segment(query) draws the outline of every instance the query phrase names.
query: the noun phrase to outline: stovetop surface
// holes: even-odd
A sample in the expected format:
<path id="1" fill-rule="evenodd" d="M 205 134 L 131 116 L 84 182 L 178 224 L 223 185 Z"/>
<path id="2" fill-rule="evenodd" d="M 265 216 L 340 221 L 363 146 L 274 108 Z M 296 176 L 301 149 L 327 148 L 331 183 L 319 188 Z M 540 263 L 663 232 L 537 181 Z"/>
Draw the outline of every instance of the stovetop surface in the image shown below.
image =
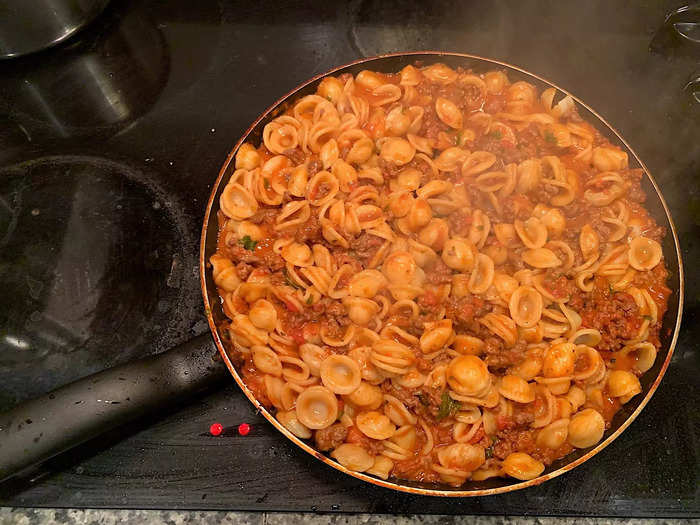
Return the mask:
<path id="1" fill-rule="evenodd" d="M 0 485 L 0 504 L 21 506 L 249 509 L 365 512 L 639 516 L 695 516 L 699 515 L 700 391 L 697 262 L 700 258 L 700 45 L 691 41 L 695 27 L 677 26 L 690 35 L 682 39 L 663 19 L 682 2 L 449 2 L 412 3 L 378 0 L 334 2 L 208 2 L 137 0 L 116 2 L 78 38 L 58 48 L 0 65 L 0 410 L 104 368 L 171 347 L 206 331 L 197 279 L 197 241 L 206 199 L 222 162 L 239 136 L 261 111 L 304 79 L 354 59 L 393 51 L 436 50 L 464 52 L 510 62 L 551 80 L 580 97 L 617 127 L 658 179 L 676 222 L 687 271 L 684 324 L 672 363 L 654 398 L 627 431 L 602 453 L 571 472 L 538 487 L 499 496 L 454 500 L 403 495 L 368 485 L 334 471 L 293 447 L 258 415 L 235 385 L 183 406 L 177 406 L 104 436 L 48 463 L 39 473 Z M 248 421 L 254 429 L 248 436 L 210 437 L 206 431 L 215 420 L 229 427 Z"/>

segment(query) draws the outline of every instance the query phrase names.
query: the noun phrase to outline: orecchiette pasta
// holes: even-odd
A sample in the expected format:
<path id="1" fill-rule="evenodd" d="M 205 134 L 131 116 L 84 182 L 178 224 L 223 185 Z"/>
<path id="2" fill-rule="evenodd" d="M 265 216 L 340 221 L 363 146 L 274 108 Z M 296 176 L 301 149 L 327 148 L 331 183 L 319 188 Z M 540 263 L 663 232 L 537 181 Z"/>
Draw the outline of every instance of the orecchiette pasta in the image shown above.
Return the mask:
<path id="1" fill-rule="evenodd" d="M 544 470 L 544 464 L 525 453 L 519 452 L 514 452 L 505 458 L 502 467 L 505 473 L 512 477 L 522 480 L 527 480 L 535 478 L 541 474 Z"/>
<path id="2" fill-rule="evenodd" d="M 643 207 L 639 169 L 630 168 L 628 156 L 580 119 L 575 101 L 551 88 L 540 94 L 528 81 L 511 82 L 502 70 L 480 73 L 434 64 L 426 67 L 408 66 L 395 75 L 366 71 L 322 79 L 315 93 L 301 98 L 265 124 L 259 145 L 243 143 L 235 154 L 235 169 L 220 195 L 218 251 L 208 259 L 227 320 L 220 325 L 223 339 L 249 388 L 293 436 L 310 440 L 347 469 L 387 479 L 392 476 L 455 486 L 500 475 L 525 480 L 538 478 L 549 464 L 573 450 L 598 445 L 614 412 L 643 392 L 640 376 L 654 367 L 660 345 L 660 329 L 669 296 L 662 247 L 663 233 Z"/>
<path id="3" fill-rule="evenodd" d="M 568 428 L 568 440 L 571 445 L 578 448 L 586 448 L 595 445 L 602 439 L 605 428 L 605 422 L 601 414 L 593 408 L 587 408 L 577 413 L 571 418 Z"/>

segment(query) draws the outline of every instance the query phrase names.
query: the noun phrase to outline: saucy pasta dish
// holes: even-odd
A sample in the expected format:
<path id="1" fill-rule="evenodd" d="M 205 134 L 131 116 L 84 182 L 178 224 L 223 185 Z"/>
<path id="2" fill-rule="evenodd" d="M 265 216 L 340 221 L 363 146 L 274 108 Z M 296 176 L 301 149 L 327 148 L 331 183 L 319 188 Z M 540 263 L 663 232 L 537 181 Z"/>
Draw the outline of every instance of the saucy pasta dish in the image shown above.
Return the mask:
<path id="1" fill-rule="evenodd" d="M 242 143 L 235 155 L 235 169 L 220 198 L 218 245 L 209 262 L 227 320 L 218 327 L 226 348 L 251 393 L 295 436 L 308 441 L 349 470 L 373 475 L 456 486 L 501 475 L 524 480 L 536 478 L 556 459 L 599 443 L 617 410 L 642 391 L 639 377 L 653 366 L 660 345 L 659 332 L 670 292 L 660 243 L 666 232 L 645 211 L 640 169 L 629 168 L 627 155 L 580 117 L 574 100 L 549 88 L 540 93 L 531 83 L 510 80 L 503 71 L 475 72 L 438 65 L 408 66 L 393 75 L 369 71 L 323 78 L 315 93 L 294 101 L 264 127 L 261 144 Z"/>

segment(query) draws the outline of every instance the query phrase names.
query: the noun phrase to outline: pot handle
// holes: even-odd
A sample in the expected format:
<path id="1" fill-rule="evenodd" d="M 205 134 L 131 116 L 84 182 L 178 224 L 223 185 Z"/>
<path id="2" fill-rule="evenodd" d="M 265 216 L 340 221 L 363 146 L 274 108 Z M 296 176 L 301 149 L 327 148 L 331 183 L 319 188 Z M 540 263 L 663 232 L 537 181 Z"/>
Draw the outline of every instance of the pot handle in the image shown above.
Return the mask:
<path id="1" fill-rule="evenodd" d="M 204 390 L 224 383 L 230 377 L 213 344 L 211 336 L 208 332 L 168 351 L 106 370 L 76 381 L 35 399 L 23 403 L 0 415 L 0 482 L 29 467 L 33 466 L 118 426 L 164 406 L 171 405 Z"/>

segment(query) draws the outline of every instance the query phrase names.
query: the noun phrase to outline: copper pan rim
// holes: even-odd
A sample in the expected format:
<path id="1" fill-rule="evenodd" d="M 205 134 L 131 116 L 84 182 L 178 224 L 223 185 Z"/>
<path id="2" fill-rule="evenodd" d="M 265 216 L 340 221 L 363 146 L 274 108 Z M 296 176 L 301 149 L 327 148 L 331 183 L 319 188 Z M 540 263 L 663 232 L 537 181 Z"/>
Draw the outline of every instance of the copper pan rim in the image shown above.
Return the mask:
<path id="1" fill-rule="evenodd" d="M 612 443 L 638 416 L 656 391 L 670 363 L 679 336 L 684 300 L 684 272 L 678 235 L 668 206 L 657 183 L 644 163 L 633 149 L 610 123 L 576 96 L 552 82 L 517 66 L 498 60 L 471 54 L 428 50 L 392 53 L 363 58 L 342 65 L 317 75 L 302 83 L 273 103 L 255 120 L 236 143 L 227 157 L 212 188 L 207 204 L 200 240 L 199 266 L 201 287 L 207 320 L 215 343 L 223 360 L 237 384 L 257 410 L 281 433 L 300 448 L 332 468 L 373 485 L 416 495 L 447 497 L 474 497 L 500 494 L 535 486 L 566 473 L 590 459 Z M 326 76 L 336 74 L 350 67 L 383 59 L 400 57 L 435 59 L 441 57 L 458 57 L 507 68 L 535 79 L 571 97 L 594 116 L 612 132 L 639 164 L 655 191 L 669 224 L 676 257 L 679 284 L 678 295 L 678 312 L 666 357 L 657 375 L 637 408 L 605 439 L 587 453 L 559 468 L 531 480 L 507 484 L 500 487 L 485 489 L 447 489 L 414 487 L 395 481 L 387 481 L 362 473 L 349 470 L 292 434 L 256 399 L 252 392 L 245 384 L 229 358 L 219 335 L 212 312 L 212 305 L 209 298 L 206 276 L 207 266 L 206 241 L 211 219 L 214 229 L 216 220 L 214 209 L 217 191 L 237 150 L 261 121 L 304 88 Z"/>

